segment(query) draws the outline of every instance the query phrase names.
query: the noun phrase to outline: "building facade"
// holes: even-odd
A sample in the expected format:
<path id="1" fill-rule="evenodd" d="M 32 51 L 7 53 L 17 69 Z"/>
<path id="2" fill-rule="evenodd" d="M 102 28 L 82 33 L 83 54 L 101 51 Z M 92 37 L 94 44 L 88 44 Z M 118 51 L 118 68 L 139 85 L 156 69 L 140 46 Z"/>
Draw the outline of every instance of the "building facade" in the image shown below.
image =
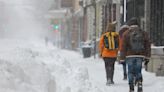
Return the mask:
<path id="1" fill-rule="evenodd" d="M 153 44 L 157 46 L 164 46 L 164 35 L 163 37 L 164 33 L 164 1 L 162 0 L 150 0 L 150 2 L 148 2 L 149 0 L 147 2 L 147 4 L 149 4 L 148 8 L 150 9 L 146 12 L 149 12 L 150 16 L 149 14 L 149 19 L 147 19 L 147 20 L 149 24 L 148 24 L 150 28 L 149 29 L 148 31 L 150 32 L 150 36 Z"/>
<path id="2" fill-rule="evenodd" d="M 164 46 L 164 37 L 161 35 L 164 35 L 164 14 L 163 10 L 164 8 L 163 4 L 164 6 L 164 1 L 162 0 L 122 0 L 122 4 L 124 7 L 124 1 L 126 1 L 126 20 L 125 22 L 129 20 L 130 18 L 134 17 L 138 17 L 140 19 L 140 23 L 143 30 L 147 31 L 150 35 L 150 36 L 152 43 L 153 44 L 157 46 Z M 124 24 L 124 22 L 121 23 Z M 123 15 L 122 18 L 123 20 Z"/>

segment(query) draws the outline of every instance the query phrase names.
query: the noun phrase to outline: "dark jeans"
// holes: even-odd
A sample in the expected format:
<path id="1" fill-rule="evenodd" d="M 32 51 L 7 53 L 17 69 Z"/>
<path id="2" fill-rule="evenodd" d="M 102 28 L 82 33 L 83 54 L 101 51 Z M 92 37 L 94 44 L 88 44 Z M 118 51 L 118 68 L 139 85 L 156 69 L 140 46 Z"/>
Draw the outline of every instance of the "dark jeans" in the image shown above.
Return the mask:
<path id="1" fill-rule="evenodd" d="M 126 65 L 126 61 L 122 63 L 123 67 L 123 72 L 124 76 L 127 76 L 127 72 Z"/>
<path id="2" fill-rule="evenodd" d="M 143 58 L 139 57 L 129 57 L 131 58 L 127 58 L 126 60 L 128 67 L 128 80 L 130 85 L 135 83 L 133 83 L 134 77 L 135 75 L 136 81 L 142 81 L 142 74 L 141 69 L 142 71 L 142 66 Z"/>
<path id="3" fill-rule="evenodd" d="M 110 78 L 111 81 L 113 81 L 114 70 L 114 66 L 115 64 L 116 58 L 110 58 L 104 57 L 106 58 L 103 58 L 105 64 L 106 74 L 107 82 Z"/>

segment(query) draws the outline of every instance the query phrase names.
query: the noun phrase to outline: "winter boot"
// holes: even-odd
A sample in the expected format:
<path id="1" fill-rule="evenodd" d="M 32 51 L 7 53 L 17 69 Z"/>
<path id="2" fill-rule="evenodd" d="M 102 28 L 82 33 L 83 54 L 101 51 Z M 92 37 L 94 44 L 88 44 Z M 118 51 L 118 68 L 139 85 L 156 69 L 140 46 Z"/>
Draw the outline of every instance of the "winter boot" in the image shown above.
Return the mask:
<path id="1" fill-rule="evenodd" d="M 114 84 L 113 77 L 112 75 L 111 79 L 111 83 Z"/>
<path id="2" fill-rule="evenodd" d="M 106 85 L 109 86 L 112 84 L 113 84 L 111 80 L 110 79 L 108 80 L 107 81 Z"/>
<path id="3" fill-rule="evenodd" d="M 130 84 L 129 87 L 129 92 L 134 92 L 134 85 Z"/>
<path id="4" fill-rule="evenodd" d="M 114 84 L 114 81 L 112 79 L 111 83 Z"/>
<path id="5" fill-rule="evenodd" d="M 142 83 L 140 80 L 138 83 L 138 91 L 136 92 L 143 92 Z"/>
<path id="6" fill-rule="evenodd" d="M 127 74 L 124 74 L 123 80 L 127 80 Z"/>
<path id="7" fill-rule="evenodd" d="M 129 92 L 134 92 L 134 90 L 130 90 Z"/>

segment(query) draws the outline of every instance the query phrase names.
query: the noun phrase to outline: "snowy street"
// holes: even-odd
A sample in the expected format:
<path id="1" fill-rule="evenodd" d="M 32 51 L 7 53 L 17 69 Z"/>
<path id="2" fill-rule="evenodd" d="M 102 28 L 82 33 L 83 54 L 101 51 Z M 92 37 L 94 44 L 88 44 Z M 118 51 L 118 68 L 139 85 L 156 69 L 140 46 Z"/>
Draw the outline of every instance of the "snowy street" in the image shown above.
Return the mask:
<path id="1" fill-rule="evenodd" d="M 128 4 L 131 0 L 0 0 L 0 12 L 1 10 L 0 19 L 0 92 L 129 92 L 128 81 L 123 80 L 123 74 L 122 65 L 115 63 L 114 80 L 115 84 L 110 86 L 106 86 L 106 79 L 104 61 L 100 58 L 96 57 L 95 60 L 93 56 L 88 58 L 83 58 L 83 55 L 80 50 L 83 44 L 94 48 L 94 53 L 96 56 L 96 49 L 98 52 L 97 44 L 99 40 L 102 33 L 106 32 L 106 27 L 109 20 L 113 20 L 117 24 L 118 28 L 122 26 L 121 19 L 122 16 L 125 19 L 125 14 L 121 14 L 121 9 L 124 5 L 121 5 L 121 1 L 129 1 L 123 4 Z M 143 92 L 164 92 L 164 77 L 156 77 L 154 73 L 146 72 L 143 68 Z M 163 44 L 163 35 L 160 31 L 164 28 L 162 24 L 160 29 L 158 23 L 164 24 L 164 21 L 162 9 L 163 7 L 158 0 L 156 0 L 161 8 L 156 8 L 162 12 L 157 13 L 162 17 L 157 16 L 157 18 L 146 18 L 139 16 L 142 20 L 143 27 L 147 27 L 148 25 L 143 23 L 149 23 L 151 21 L 144 21 L 147 20 L 153 19 L 152 23 L 155 21 L 157 27 L 146 28 L 153 35 L 151 40 L 155 41 L 161 41 L 159 44 Z M 112 8 L 113 13 L 110 14 L 108 9 Z M 161 35 L 161 40 L 157 40 L 155 36 L 160 37 Z M 110 1 L 117 1 L 110 5 L 109 4 Z M 161 18 L 162 18 L 160 22 L 155 20 Z M 158 57 L 159 60 L 163 61 L 163 59 Z M 156 14 L 156 13 L 154 9 L 152 13 Z M 145 11 L 147 9 L 138 8 L 144 10 Z M 158 33 L 154 33 L 154 29 Z M 150 1 L 148 0 L 141 0 L 142 1 Z M 139 6 L 143 3 L 138 3 Z M 140 0 L 133 0 L 135 2 Z M 148 29 L 153 29 L 153 33 L 151 30 Z M 141 11 L 137 9 L 136 11 Z M 125 22 L 128 20 L 123 20 Z M 126 10 L 126 7 L 123 9 Z M 114 8 L 108 7 L 110 6 Z M 163 50 L 164 53 L 164 47 Z"/>
<path id="2" fill-rule="evenodd" d="M 128 86 L 127 81 L 122 80 L 123 77 L 122 72 L 122 66 L 116 63 L 115 69 L 114 80 L 115 84 L 111 86 L 106 86 L 105 83 L 106 83 L 105 76 L 104 64 L 102 60 L 97 58 L 98 59 L 90 58 L 84 59 L 81 54 L 76 52 L 58 49 L 54 47 L 50 43 L 47 47 L 42 41 L 38 42 L 32 41 L 27 41 L 24 45 L 23 41 L 17 40 L 1 40 L 0 43 L 1 50 L 0 48 L 0 79 L 1 77 L 0 86 L 0 91 L 3 92 L 121 92 L 128 92 Z M 143 71 L 144 80 L 143 84 L 144 92 L 161 92 L 161 90 L 164 90 L 164 77 L 155 77 L 155 74 L 150 73 Z M 12 44 L 16 42 L 18 44 Z"/>

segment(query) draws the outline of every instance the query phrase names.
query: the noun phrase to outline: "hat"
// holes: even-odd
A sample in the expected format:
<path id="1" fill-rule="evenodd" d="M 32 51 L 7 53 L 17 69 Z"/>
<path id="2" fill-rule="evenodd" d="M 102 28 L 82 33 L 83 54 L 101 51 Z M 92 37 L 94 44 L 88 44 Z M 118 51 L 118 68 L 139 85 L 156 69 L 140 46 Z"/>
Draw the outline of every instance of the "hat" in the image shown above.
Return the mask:
<path id="1" fill-rule="evenodd" d="M 112 31 L 110 32 L 115 31 L 115 29 L 116 23 L 108 23 L 106 31 Z"/>
<path id="2" fill-rule="evenodd" d="M 134 17 L 132 17 L 127 23 L 127 25 L 131 26 L 132 25 L 139 25 L 139 21 L 138 18 Z"/>

